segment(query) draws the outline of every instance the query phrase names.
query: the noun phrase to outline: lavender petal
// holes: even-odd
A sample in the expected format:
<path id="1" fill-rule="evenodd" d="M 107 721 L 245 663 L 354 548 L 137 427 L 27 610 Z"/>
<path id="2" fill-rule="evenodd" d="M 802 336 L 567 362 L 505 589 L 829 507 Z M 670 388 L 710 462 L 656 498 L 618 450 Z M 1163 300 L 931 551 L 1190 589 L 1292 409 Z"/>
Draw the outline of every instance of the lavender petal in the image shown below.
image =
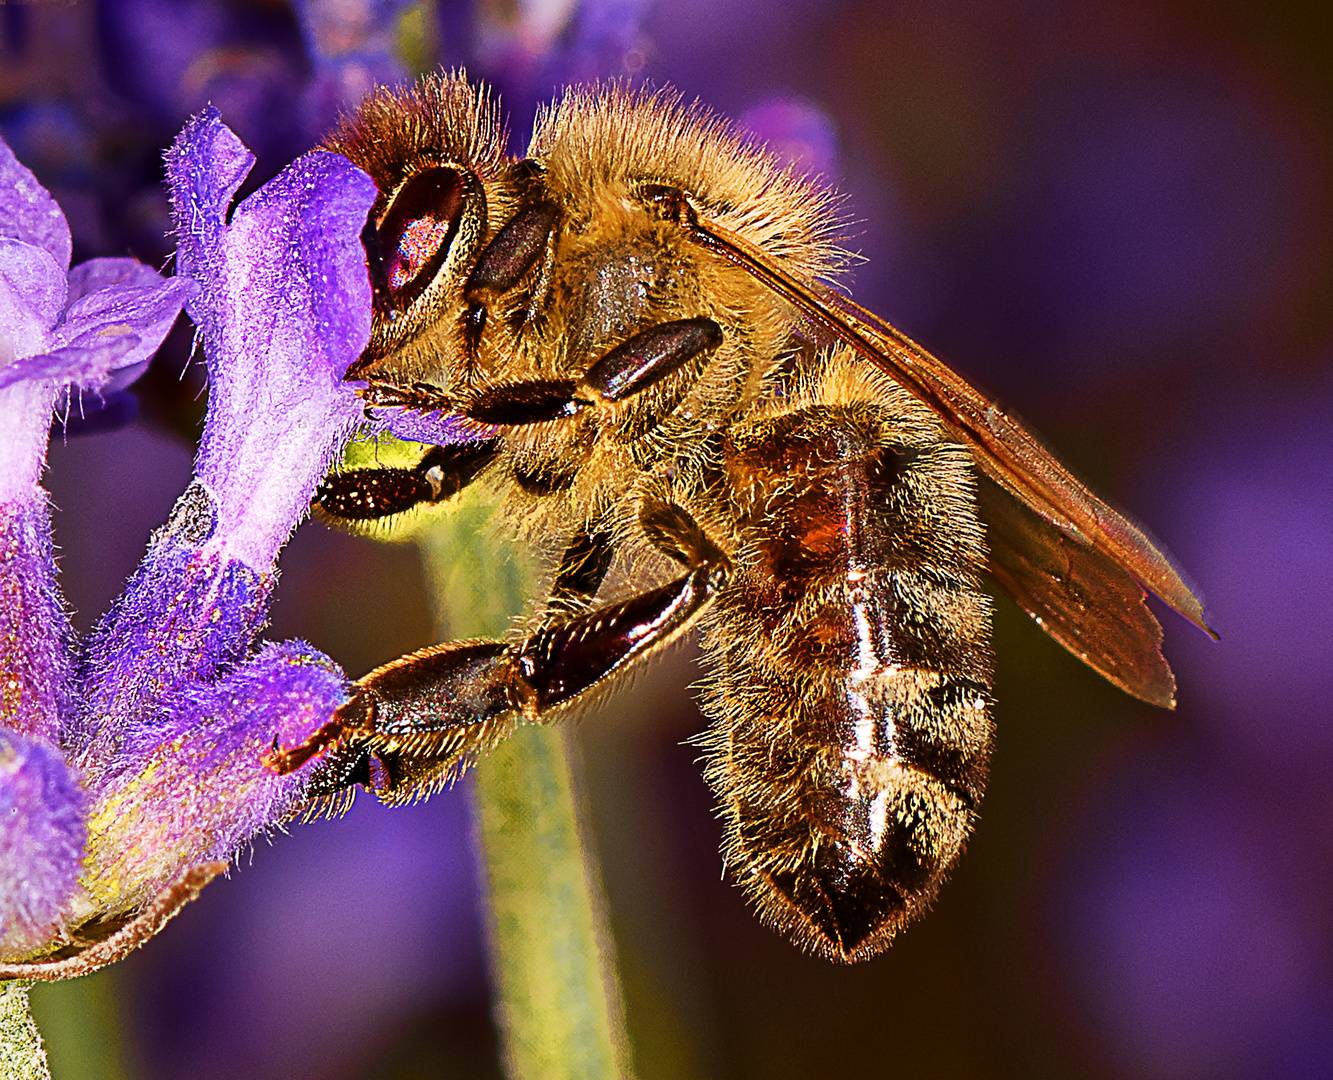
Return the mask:
<path id="1" fill-rule="evenodd" d="M 66 272 L 50 254 L 42 248 L 15 239 L 0 239 L 0 373 L 15 359 L 47 351 L 50 333 L 65 305 L 67 291 Z"/>
<path id="2" fill-rule="evenodd" d="M 92 351 L 102 347 L 115 352 L 115 357 L 86 369 L 70 380 L 84 391 L 114 391 L 127 385 L 142 372 L 170 330 L 183 305 L 199 293 L 198 283 L 178 276 L 164 281 L 145 266 L 140 268 L 157 279 L 151 283 L 109 285 L 81 296 L 70 304 L 56 333 L 69 347 Z M 127 350 L 118 346 L 124 337 L 133 337 L 135 344 Z M 92 272 L 80 279 L 79 286 L 86 285 L 95 276 Z M 143 281 L 146 275 L 135 273 L 122 276 Z M 97 260 L 97 262 L 134 263 L 130 260 Z"/>
<path id="3" fill-rule="evenodd" d="M 167 176 L 177 229 L 177 271 L 181 275 L 205 279 L 226 225 L 226 215 L 235 193 L 253 166 L 255 157 L 222 121 L 218 111 L 211 107 L 191 119 L 177 137 L 166 156 Z M 188 311 L 202 329 L 204 323 L 191 306 Z"/>
<path id="4" fill-rule="evenodd" d="M 104 289 L 115 288 L 148 288 L 159 285 L 165 280 L 157 271 L 134 258 L 122 257 L 101 257 L 88 260 L 72 268 L 68 275 L 69 294 L 68 303 L 72 308 L 77 300 Z"/>
<path id="5" fill-rule="evenodd" d="M 54 746 L 40 738 L 28 738 L 0 728 L 0 954 L 13 959 L 39 947 L 49 939 L 74 896 L 86 835 L 83 816 L 87 798 L 77 779 Z"/>
<path id="6" fill-rule="evenodd" d="M 38 181 L 32 172 L 20 163 L 4 140 L 0 138 L 0 238 L 16 239 L 44 251 L 58 266 L 62 273 L 69 268 L 72 248 L 70 232 L 64 215 L 57 203 Z"/>
<path id="7" fill-rule="evenodd" d="M 204 289 L 189 308 L 203 335 L 210 376 L 210 406 L 197 465 L 197 477 L 217 499 L 220 540 L 230 555 L 265 573 L 302 515 L 338 449 L 361 419 L 361 403 L 340 377 L 369 341 L 370 289 L 360 234 L 376 192 L 372 180 L 341 156 L 318 151 L 299 160 L 239 206 L 224 231 L 213 233 L 177 216 L 180 233 L 206 237 L 197 245 L 207 260 L 182 252 L 182 260 Z M 215 143 L 231 145 L 203 124 L 200 146 L 183 135 L 172 150 L 177 159 L 193 161 Z M 187 205 L 176 191 L 177 215 Z"/>
<path id="8" fill-rule="evenodd" d="M 249 840 L 303 810 L 308 769 L 282 776 L 264 766 L 264 759 L 276 739 L 285 745 L 303 740 L 321 726 L 346 699 L 346 683 L 337 665 L 303 643 L 266 644 L 254 657 L 215 685 L 194 686 L 170 702 L 155 723 L 141 725 L 125 739 L 122 751 L 126 767 L 101 788 L 89 816 L 90 840 L 83 881 L 101 910 L 127 910 L 148 900 L 190 866 L 212 861 L 230 861 Z"/>
<path id="9" fill-rule="evenodd" d="M 72 385 L 80 389 L 96 390 L 110 382 L 114 373 L 127 366 L 126 358 L 141 351 L 141 339 L 130 331 L 122 334 L 109 333 L 100 341 L 63 347 L 52 352 L 42 352 L 16 361 L 0 372 L 0 389 L 21 383 L 46 383 L 59 386 Z M 142 371 L 143 365 L 136 365 L 132 370 Z"/>

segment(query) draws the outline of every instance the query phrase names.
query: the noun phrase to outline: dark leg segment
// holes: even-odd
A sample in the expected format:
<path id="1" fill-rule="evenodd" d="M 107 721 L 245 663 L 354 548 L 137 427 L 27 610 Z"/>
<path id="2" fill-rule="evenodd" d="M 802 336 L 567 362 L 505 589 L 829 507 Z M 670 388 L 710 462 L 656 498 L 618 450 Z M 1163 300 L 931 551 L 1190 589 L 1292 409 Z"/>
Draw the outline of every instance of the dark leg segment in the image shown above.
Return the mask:
<path id="1" fill-rule="evenodd" d="M 726 569 L 720 565 L 701 566 L 667 585 L 577 619 L 544 627 L 527 642 L 518 657 L 523 681 L 533 694 L 529 708 L 538 712 L 571 699 L 658 646 L 663 645 L 683 629 L 714 595 L 725 581 Z"/>
<path id="2" fill-rule="evenodd" d="M 587 530 L 576 536 L 567 547 L 552 585 L 549 603 L 558 608 L 568 602 L 581 600 L 595 596 L 609 568 L 613 553 L 610 533 L 605 530 Z"/>
<path id="3" fill-rule="evenodd" d="M 519 426 L 572 417 L 586 407 L 586 403 L 576 400 L 577 381 L 568 379 L 550 379 L 503 383 L 490 387 L 471 397 L 461 410 L 467 418 L 481 423 L 503 426 Z"/>
<path id="4" fill-rule="evenodd" d="M 553 261 L 554 234 L 560 217 L 559 207 L 551 201 L 543 200 L 524 206 L 496 235 L 483 251 L 463 287 L 468 306 L 463 317 L 464 340 L 469 361 L 475 365 L 482 335 L 486 326 L 488 305 L 523 282 L 540 260 L 543 265 L 541 279 L 534 284 L 534 302 L 529 304 L 529 315 L 539 293 L 543 295 L 548 287 L 549 269 Z"/>
<path id="5" fill-rule="evenodd" d="M 360 395 L 369 408 L 403 408 L 422 413 L 443 412 L 456 412 L 458 404 L 457 400 L 438 387 L 428 383 L 418 382 L 406 386 L 375 378 Z"/>
<path id="6" fill-rule="evenodd" d="M 315 503 L 327 516 L 344 521 L 370 521 L 403 512 L 423 503 L 438 503 L 453 497 L 473 480 L 496 456 L 499 447 L 496 439 L 481 442 L 432 447 L 414 468 L 375 468 L 352 470 L 332 475 L 316 490 Z"/>
<path id="7" fill-rule="evenodd" d="M 598 360 L 584 376 L 583 384 L 607 400 L 620 401 L 642 391 L 676 370 L 685 363 L 717 348 L 722 342 L 721 328 L 712 319 L 695 318 L 668 322 L 651 327 L 631 337 Z"/>
<path id="8" fill-rule="evenodd" d="M 676 503 L 654 495 L 648 495 L 642 502 L 639 519 L 646 538 L 660 551 L 686 566 L 693 566 L 726 562 L 726 556 L 707 535 L 689 513 Z"/>
<path id="9" fill-rule="evenodd" d="M 725 582 L 731 568 L 716 547 L 705 540 L 705 547 L 720 557 L 697 563 L 676 581 L 581 616 L 543 626 L 518 647 L 495 641 L 451 643 L 427 649 L 377 669 L 357 682 L 349 701 L 304 744 L 286 749 L 275 747 L 269 764 L 280 772 L 290 772 L 324 751 L 330 752 L 313 780 L 317 794 L 330 794 L 353 783 L 369 784 L 383 800 L 406 801 L 448 781 L 469 760 L 504 738 L 521 719 L 540 723 L 550 709 L 570 701 L 669 642 L 707 606 Z M 688 538 L 675 546 L 683 552 L 697 545 Z M 695 531 L 697 527 L 683 510 L 676 509 Z"/>
<path id="10" fill-rule="evenodd" d="M 489 387 L 462 404 L 460 411 L 471 420 L 494 425 L 515 426 L 571 417 L 597 400 L 622 401 L 648 388 L 689 362 L 717 348 L 722 342 L 721 328 L 710 319 L 687 319 L 655 325 L 632 336 L 594 363 L 582 380 L 560 379 L 518 381 Z"/>

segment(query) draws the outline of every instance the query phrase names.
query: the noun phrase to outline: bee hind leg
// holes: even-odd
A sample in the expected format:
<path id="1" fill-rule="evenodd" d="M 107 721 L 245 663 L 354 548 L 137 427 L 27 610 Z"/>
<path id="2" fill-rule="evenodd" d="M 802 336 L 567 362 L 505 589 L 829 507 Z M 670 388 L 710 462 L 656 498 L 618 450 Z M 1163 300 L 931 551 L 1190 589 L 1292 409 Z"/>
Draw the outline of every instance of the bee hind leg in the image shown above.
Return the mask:
<path id="1" fill-rule="evenodd" d="M 661 648 L 687 629 L 723 586 L 731 569 L 728 560 L 681 507 L 651 498 L 640 516 L 651 536 L 688 564 L 687 572 L 669 583 L 570 618 L 543 624 L 518 645 L 495 640 L 444 643 L 393 661 L 358 680 L 349 699 L 324 726 L 298 747 L 274 748 L 268 763 L 278 772 L 290 772 L 321 754 L 326 755 L 311 781 L 321 796 L 355 783 L 365 784 L 387 803 L 408 801 L 448 783 L 468 762 L 506 737 L 519 722 L 547 722 L 558 717 L 560 708 Z"/>

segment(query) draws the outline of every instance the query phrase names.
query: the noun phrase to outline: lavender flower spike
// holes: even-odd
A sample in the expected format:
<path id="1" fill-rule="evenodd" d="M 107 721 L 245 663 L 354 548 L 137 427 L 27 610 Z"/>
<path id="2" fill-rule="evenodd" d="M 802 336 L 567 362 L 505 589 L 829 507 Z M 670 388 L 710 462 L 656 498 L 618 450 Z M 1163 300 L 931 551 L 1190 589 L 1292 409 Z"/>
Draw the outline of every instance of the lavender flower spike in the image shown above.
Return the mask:
<path id="1" fill-rule="evenodd" d="M 95 793 L 83 879 L 93 910 L 103 913 L 141 908 L 192 865 L 230 859 L 250 838 L 299 812 L 305 805 L 306 772 L 279 777 L 262 763 L 275 742 L 300 742 L 345 699 L 345 680 L 333 663 L 302 643 L 258 646 L 281 548 L 309 506 L 315 488 L 362 415 L 360 400 L 341 377 L 369 339 L 371 296 L 360 235 L 375 194 L 374 183 L 339 154 L 308 154 L 227 214 L 231 199 L 254 160 L 212 109 L 191 121 L 168 153 L 167 166 L 178 230 L 177 268 L 200 282 L 201 292 L 186 308 L 199 327 L 209 371 L 210 399 L 194 479 L 123 593 L 90 636 L 76 673 L 87 694 L 76 740 L 77 758 Z"/>
<path id="2" fill-rule="evenodd" d="M 308 769 L 281 777 L 263 765 L 274 742 L 299 742 L 323 724 L 346 696 L 346 679 L 336 665 L 303 643 L 260 643 L 279 550 L 308 507 L 316 485 L 362 415 L 357 397 L 340 379 L 370 337 L 370 289 L 359 236 L 375 193 L 372 181 L 338 154 L 309 154 L 227 215 L 229 203 L 254 159 L 211 110 L 189 123 L 167 157 L 179 238 L 177 268 L 198 284 L 187 309 L 199 327 L 209 371 L 210 403 L 194 479 L 123 592 L 84 642 L 75 643 L 58 730 L 63 753 L 82 783 L 75 825 L 87 828 L 76 888 L 61 900 L 55 921 L 25 938 L 0 941 L 0 977 L 56 978 L 79 974 L 117 958 L 155 932 L 250 840 L 305 808 Z M 31 819 L 70 848 L 67 820 L 48 815 Z M 0 771 L 28 751 L 16 742 L 12 751 L 0 745 Z M 77 335 L 64 343 L 71 351 L 95 347 Z M 61 948 L 80 953 L 69 960 L 41 959 Z M 49 369 L 33 362 L 25 375 L 30 382 Z M 91 322 L 99 309 L 91 302 L 78 311 Z M 136 363 L 134 345 L 118 355 Z"/>
<path id="3" fill-rule="evenodd" d="M 359 236 L 376 193 L 372 180 L 340 155 L 316 152 L 301 159 L 238 207 L 229 224 L 222 224 L 229 201 L 254 159 L 212 110 L 191 121 L 168 155 L 168 170 L 179 237 L 178 269 L 202 281 L 206 294 L 188 308 L 204 336 L 210 376 L 210 408 L 197 468 L 198 480 L 210 491 L 229 491 L 219 528 L 230 553 L 261 573 L 270 568 L 341 445 L 362 418 L 362 403 L 340 379 L 368 342 L 371 314 L 369 283 Z"/>
<path id="4" fill-rule="evenodd" d="M 131 259 L 97 259 L 70 270 L 71 240 L 65 217 L 52 198 L 0 139 L 0 951 L 19 954 L 39 945 L 72 909 L 84 840 L 87 794 L 57 748 L 71 716 L 74 696 L 69 677 L 73 637 L 55 576 L 47 498 L 39 483 L 54 408 L 62 397 L 118 389 L 139 375 L 197 285 L 182 279 L 166 279 Z"/>
<path id="5" fill-rule="evenodd" d="M 71 244 L 67 223 L 57 204 L 0 139 L 0 433 L 0 644 L 0 725 L 55 741 L 60 737 L 69 629 L 55 584 L 45 492 L 39 486 L 53 409 L 59 397 L 76 391 L 96 393 L 126 385 L 142 371 L 197 285 L 184 279 L 167 280 L 132 259 L 97 259 L 69 271 Z"/>
<path id="6" fill-rule="evenodd" d="M 193 685 L 212 683 L 249 655 L 265 621 L 278 552 L 308 508 L 315 488 L 350 432 L 363 419 L 360 401 L 340 376 L 369 340 L 371 302 L 360 233 L 374 196 L 373 182 L 338 154 L 307 154 L 236 208 L 228 222 L 230 200 L 253 164 L 253 157 L 212 109 L 191 120 L 168 153 L 167 167 L 178 232 L 177 268 L 199 281 L 203 291 L 186 309 L 199 327 L 209 372 L 209 406 L 193 483 L 120 599 L 92 633 L 78 677 L 91 690 L 77 741 L 80 764 L 94 772 L 116 769 L 117 750 L 127 731 L 154 723 L 163 703 Z"/>

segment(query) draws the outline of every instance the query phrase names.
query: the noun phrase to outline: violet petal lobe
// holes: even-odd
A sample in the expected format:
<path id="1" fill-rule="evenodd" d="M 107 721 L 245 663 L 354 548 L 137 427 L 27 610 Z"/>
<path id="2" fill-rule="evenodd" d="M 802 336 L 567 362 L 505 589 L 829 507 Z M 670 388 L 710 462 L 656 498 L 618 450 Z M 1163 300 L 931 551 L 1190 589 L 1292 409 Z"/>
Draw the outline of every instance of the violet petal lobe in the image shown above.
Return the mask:
<path id="1" fill-rule="evenodd" d="M 19 240 L 0 238 L 0 372 L 15 360 L 46 351 L 50 342 L 50 333 L 65 306 L 67 293 L 66 270 L 44 249 Z"/>
<path id="2" fill-rule="evenodd" d="M 177 230 L 177 273 L 202 280 L 207 274 L 207 266 L 217 258 L 217 248 L 226 225 L 226 216 L 235 193 L 253 166 L 255 158 L 236 135 L 223 123 L 217 109 L 208 108 L 188 122 L 166 154 L 167 175 Z M 197 315 L 192 306 L 188 312 L 202 328 L 208 309 Z"/>
<path id="3" fill-rule="evenodd" d="M 284 743 L 300 742 L 316 730 L 346 698 L 346 682 L 337 665 L 301 642 L 266 643 L 255 656 L 213 685 L 194 685 L 169 703 L 159 724 L 140 728 L 122 747 L 125 769 L 101 788 L 89 815 L 90 840 L 83 880 L 99 911 L 126 911 L 148 900 L 190 866 L 209 861 L 230 861 L 252 837 L 298 814 L 305 807 L 306 770 L 282 776 L 264 766 L 264 759 L 276 739 Z"/>
<path id="4" fill-rule="evenodd" d="M 306 513 L 315 488 L 350 431 L 363 420 L 360 402 L 341 376 L 368 342 L 371 316 L 370 287 L 360 235 L 376 193 L 372 180 L 340 155 L 320 151 L 304 156 L 236 208 L 228 224 L 217 201 L 235 186 L 208 184 L 202 163 L 214 151 L 224 156 L 223 171 L 237 167 L 236 144 L 219 134 L 220 121 L 205 115 L 191 122 L 168 156 L 181 248 L 177 263 L 202 284 L 203 292 L 188 308 L 200 328 L 209 369 L 210 405 L 197 465 L 197 477 L 215 499 L 219 517 L 216 543 L 258 572 L 267 573 L 294 526 Z"/>
<path id="5" fill-rule="evenodd" d="M 55 747 L 42 738 L 28 738 L 0 728 L 0 954 L 15 958 L 40 947 L 51 935 L 53 924 L 59 923 L 74 897 L 86 833 L 84 818 L 87 796 Z"/>
<path id="6" fill-rule="evenodd" d="M 163 278 L 152 269 L 130 258 L 101 258 L 78 265 L 69 275 L 69 305 L 55 333 L 66 346 L 89 349 L 115 342 L 117 337 L 133 335 L 138 341 L 127 353 L 121 353 L 105 378 L 100 379 L 94 374 L 75 380 L 80 389 L 101 392 L 113 392 L 131 383 L 144 369 L 168 333 L 183 305 L 199 293 L 198 283 L 186 277 Z"/>
<path id="7" fill-rule="evenodd" d="M 90 390 L 108 384 L 117 370 L 127 366 L 127 358 L 140 351 L 141 340 L 131 332 L 115 333 L 105 334 L 104 339 L 87 345 L 73 345 L 24 357 L 0 371 L 0 390 L 21 382 L 44 383 Z M 138 365 L 132 369 L 141 373 L 143 365 Z"/>
<path id="8" fill-rule="evenodd" d="M 63 273 L 70 265 L 72 245 L 70 231 L 64 215 L 59 206 L 30 170 L 20 163 L 4 140 L 0 138 L 0 238 L 16 239 L 43 250 L 53 259 Z"/>
<path id="9" fill-rule="evenodd" d="M 68 305 L 59 321 L 49 320 L 51 351 L 28 354 L 0 370 L 0 389 L 19 381 L 51 381 L 93 393 L 114 392 L 130 384 L 142 373 L 172 326 L 184 303 L 198 293 L 198 284 L 182 276 L 165 279 L 136 260 L 124 258 L 90 260 L 71 271 L 68 281 Z"/>
<path id="10" fill-rule="evenodd" d="M 126 257 L 100 257 L 85 261 L 73 267 L 68 274 L 68 302 L 71 307 L 80 299 L 106 289 L 119 288 L 150 288 L 160 284 L 165 280 L 159 273 L 137 259 Z"/>
<path id="11" fill-rule="evenodd" d="M 37 483 L 45 457 L 50 419 L 57 393 L 56 383 L 48 381 L 8 380 L 13 369 L 27 357 L 44 352 L 51 342 L 50 331 L 66 301 L 66 272 L 46 250 L 16 239 L 0 239 L 0 381 L 0 439 L 0 503 L 31 502 L 39 498 Z"/>

